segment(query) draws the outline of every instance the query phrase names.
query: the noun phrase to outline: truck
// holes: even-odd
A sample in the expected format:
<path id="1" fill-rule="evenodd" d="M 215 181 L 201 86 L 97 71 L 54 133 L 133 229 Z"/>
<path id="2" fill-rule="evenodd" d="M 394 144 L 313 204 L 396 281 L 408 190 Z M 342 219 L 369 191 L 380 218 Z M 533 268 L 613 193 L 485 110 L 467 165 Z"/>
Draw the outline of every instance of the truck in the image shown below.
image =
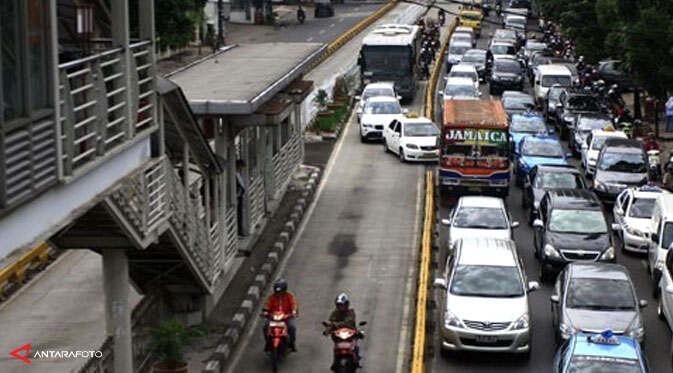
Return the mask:
<path id="1" fill-rule="evenodd" d="M 507 116 L 500 100 L 444 100 L 443 121 L 439 142 L 440 153 L 438 171 L 438 178 L 441 191 L 455 195 L 472 193 L 493 194 L 503 197 L 508 196 L 510 180 L 510 137 Z"/>
<path id="2" fill-rule="evenodd" d="M 420 77 L 420 58 L 422 35 L 418 26 L 401 24 L 384 24 L 376 28 L 363 39 L 358 61 L 362 83 L 362 87 L 371 82 L 393 82 L 396 90 L 404 99 L 413 100 L 416 90 L 416 85 Z"/>

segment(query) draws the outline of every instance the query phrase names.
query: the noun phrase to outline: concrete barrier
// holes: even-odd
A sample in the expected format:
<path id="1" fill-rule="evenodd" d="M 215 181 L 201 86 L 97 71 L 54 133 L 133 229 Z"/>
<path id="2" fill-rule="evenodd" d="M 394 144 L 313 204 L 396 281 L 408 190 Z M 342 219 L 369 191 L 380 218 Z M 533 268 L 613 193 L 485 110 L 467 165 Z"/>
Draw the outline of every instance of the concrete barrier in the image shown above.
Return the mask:
<path id="1" fill-rule="evenodd" d="M 42 243 L 26 253 L 17 260 L 0 271 L 0 300 L 4 300 L 9 289 L 20 285 L 25 282 L 28 270 L 40 268 L 47 264 L 50 259 L 54 257 L 55 253 L 54 249 L 46 243 Z"/>

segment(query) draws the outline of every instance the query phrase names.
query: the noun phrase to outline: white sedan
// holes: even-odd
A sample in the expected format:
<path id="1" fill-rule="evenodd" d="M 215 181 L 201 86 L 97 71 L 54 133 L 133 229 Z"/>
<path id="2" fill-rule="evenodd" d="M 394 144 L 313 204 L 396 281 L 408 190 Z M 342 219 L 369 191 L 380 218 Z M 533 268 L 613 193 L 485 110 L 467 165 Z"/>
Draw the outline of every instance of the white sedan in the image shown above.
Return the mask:
<path id="1" fill-rule="evenodd" d="M 385 152 L 392 152 L 398 155 L 401 162 L 410 161 L 436 161 L 439 157 L 439 151 L 437 145 L 437 138 L 439 134 L 439 130 L 433 122 L 426 118 L 410 115 L 409 117 L 396 119 L 394 120 L 384 128 L 383 143 Z"/>

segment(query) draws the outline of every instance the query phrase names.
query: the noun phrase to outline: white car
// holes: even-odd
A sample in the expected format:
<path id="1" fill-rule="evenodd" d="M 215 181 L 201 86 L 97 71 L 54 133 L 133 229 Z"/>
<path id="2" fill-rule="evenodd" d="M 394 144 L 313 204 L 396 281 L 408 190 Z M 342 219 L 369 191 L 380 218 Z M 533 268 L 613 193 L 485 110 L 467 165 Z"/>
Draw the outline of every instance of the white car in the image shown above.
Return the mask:
<path id="1" fill-rule="evenodd" d="M 511 29 L 520 32 L 525 33 L 526 29 L 527 19 L 525 16 L 519 15 L 507 15 L 504 22 L 504 27 L 507 29 Z"/>
<path id="2" fill-rule="evenodd" d="M 405 118 L 395 119 L 388 125 L 384 129 L 383 141 L 384 151 L 397 154 L 401 162 L 412 161 L 436 161 L 439 157 L 439 151 L 437 145 L 437 140 L 440 132 L 436 125 L 430 120 L 426 118 L 414 115 L 410 115 Z"/>
<path id="3" fill-rule="evenodd" d="M 450 70 L 450 66 L 456 64 L 460 63 L 464 54 L 467 50 L 472 49 L 472 44 L 464 41 L 456 41 L 449 44 L 448 50 L 447 61 L 448 70 Z"/>
<path id="4" fill-rule="evenodd" d="M 473 46 L 472 47 L 472 48 L 476 47 L 476 39 L 474 39 L 472 33 L 458 32 L 456 31 L 455 30 L 451 36 L 450 43 L 459 42 L 468 43 Z"/>
<path id="5" fill-rule="evenodd" d="M 474 30 L 472 27 L 464 26 L 457 26 L 454 30 L 454 34 L 457 33 L 469 33 L 472 37 L 472 39 L 476 39 Z"/>
<path id="6" fill-rule="evenodd" d="M 433 286 L 443 290 L 442 303 L 443 316 L 440 324 L 441 348 L 445 350 L 458 351 L 475 351 L 529 354 L 531 350 L 530 338 L 531 318 L 528 293 L 541 287 L 538 282 L 528 282 L 514 242 L 510 240 L 487 238 L 467 238 L 458 242 L 455 253 L 448 257 L 443 276 L 434 280 Z"/>
<path id="7" fill-rule="evenodd" d="M 673 250 L 669 250 L 666 255 L 664 263 L 661 270 L 661 278 L 658 284 L 658 291 L 659 297 L 658 302 L 657 313 L 660 319 L 668 323 L 669 328 L 673 329 Z"/>
<path id="8" fill-rule="evenodd" d="M 660 194 L 668 192 L 658 187 L 646 185 L 638 188 L 632 187 L 624 190 L 617 196 L 613 210 L 614 223 L 613 224 L 613 229 L 620 232 L 623 244 L 623 249 L 629 251 L 643 253 L 647 253 L 651 232 L 651 219 L 656 199 Z"/>
<path id="9" fill-rule="evenodd" d="M 585 171 L 585 176 L 591 176 L 595 173 L 597 158 L 607 138 L 622 138 L 626 139 L 627 135 L 623 132 L 612 129 L 594 130 L 588 135 L 585 143 L 582 144 L 581 155 L 581 164 Z"/>
<path id="10" fill-rule="evenodd" d="M 474 65 L 459 63 L 461 64 L 453 65 L 447 79 L 454 78 L 468 78 L 472 80 L 474 84 L 475 89 L 479 90 L 480 79 L 477 71 Z"/>
<path id="11" fill-rule="evenodd" d="M 448 248 L 451 252 L 455 243 L 460 239 L 474 237 L 483 237 L 503 239 L 512 239 L 512 229 L 519 226 L 519 222 L 511 220 L 504 203 L 503 199 L 495 197 L 477 196 L 462 196 L 457 202 L 456 206 L 450 213 L 448 219 L 442 219 L 442 224 L 448 227 Z"/>
<path id="12" fill-rule="evenodd" d="M 379 140 L 383 138 L 383 128 L 395 119 L 403 118 L 407 111 L 401 107 L 399 100 L 395 97 L 377 96 L 379 97 L 373 97 L 367 100 L 364 106 L 360 121 L 360 135 L 362 143 L 368 140 Z"/>
<path id="13" fill-rule="evenodd" d="M 397 95 L 395 91 L 393 82 L 374 82 L 366 85 L 362 92 L 361 96 L 356 96 L 355 98 L 358 102 L 356 109 L 357 117 L 359 122 L 361 118 L 362 111 L 367 100 L 372 97 L 384 96 L 387 97 L 394 97 L 401 101 L 401 96 Z"/>
<path id="14" fill-rule="evenodd" d="M 494 60 L 495 59 L 501 57 L 512 57 L 517 58 L 517 50 L 514 44 L 509 42 L 499 41 L 493 41 L 489 47 L 491 53 Z"/>
<path id="15" fill-rule="evenodd" d="M 475 88 L 473 80 L 469 78 L 456 77 L 452 77 L 447 79 L 444 91 L 439 93 L 443 96 L 444 100 L 459 99 L 468 99 L 473 100 L 478 99 L 481 95 L 480 91 Z"/>

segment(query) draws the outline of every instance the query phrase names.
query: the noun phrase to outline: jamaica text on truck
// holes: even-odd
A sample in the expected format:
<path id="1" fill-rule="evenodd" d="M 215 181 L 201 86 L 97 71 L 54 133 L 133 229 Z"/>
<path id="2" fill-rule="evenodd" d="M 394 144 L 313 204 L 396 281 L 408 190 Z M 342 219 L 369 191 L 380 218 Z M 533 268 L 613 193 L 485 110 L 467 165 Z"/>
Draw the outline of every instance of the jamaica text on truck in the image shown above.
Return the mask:
<path id="1" fill-rule="evenodd" d="M 442 190 L 452 192 L 452 195 L 471 192 L 486 193 L 494 193 L 503 197 L 508 194 L 510 177 L 509 151 L 510 149 L 507 117 L 500 101 L 494 100 L 446 100 L 444 104 L 444 118 L 440 140 L 440 162 L 438 171 Z"/>
<path id="2" fill-rule="evenodd" d="M 422 36 L 418 26 L 395 24 L 380 25 L 364 38 L 358 61 L 363 86 L 371 82 L 386 81 L 394 82 L 395 90 L 405 99 L 413 100 L 416 89 L 416 84 L 419 77 L 420 55 Z"/>

